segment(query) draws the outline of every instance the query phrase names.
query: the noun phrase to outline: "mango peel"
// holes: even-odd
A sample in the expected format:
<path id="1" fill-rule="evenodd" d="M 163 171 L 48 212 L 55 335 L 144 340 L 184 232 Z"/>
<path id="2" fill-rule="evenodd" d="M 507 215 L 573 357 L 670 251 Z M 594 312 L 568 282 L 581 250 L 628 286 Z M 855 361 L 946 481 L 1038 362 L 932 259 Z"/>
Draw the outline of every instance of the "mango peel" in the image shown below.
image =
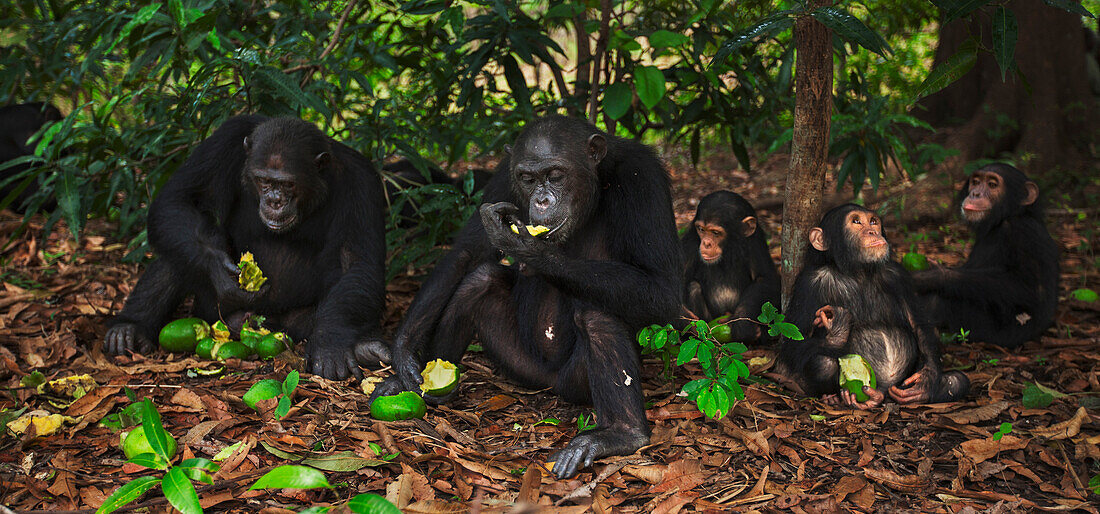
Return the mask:
<path id="1" fill-rule="evenodd" d="M 840 370 L 839 377 L 839 385 L 856 396 L 857 401 L 862 402 L 868 401 L 869 397 L 862 389 L 867 386 L 873 389 L 877 387 L 877 378 L 869 362 L 860 355 L 856 354 L 850 354 L 837 358 Z"/>
<path id="2" fill-rule="evenodd" d="M 540 225 L 534 226 L 527 225 L 526 227 L 528 234 L 534 237 L 537 237 L 550 231 L 549 227 L 544 226 Z M 511 227 L 512 232 L 519 235 L 519 227 L 514 224 Z"/>
<path id="3" fill-rule="evenodd" d="M 244 290 L 250 292 L 257 292 L 267 279 L 257 265 L 251 252 L 246 252 L 242 254 L 238 265 L 240 272 L 238 279 L 240 287 Z"/>
<path id="4" fill-rule="evenodd" d="M 426 404 L 420 395 L 411 391 L 405 391 L 396 395 L 380 396 L 372 402 L 370 408 L 371 416 L 378 420 L 391 421 L 418 418 L 422 418 L 426 412 Z"/>
<path id="5" fill-rule="evenodd" d="M 440 359 L 428 362 L 421 374 L 423 381 L 420 387 L 424 393 L 433 396 L 443 396 L 450 393 L 457 386 L 459 379 L 459 372 L 457 368 L 453 363 Z"/>

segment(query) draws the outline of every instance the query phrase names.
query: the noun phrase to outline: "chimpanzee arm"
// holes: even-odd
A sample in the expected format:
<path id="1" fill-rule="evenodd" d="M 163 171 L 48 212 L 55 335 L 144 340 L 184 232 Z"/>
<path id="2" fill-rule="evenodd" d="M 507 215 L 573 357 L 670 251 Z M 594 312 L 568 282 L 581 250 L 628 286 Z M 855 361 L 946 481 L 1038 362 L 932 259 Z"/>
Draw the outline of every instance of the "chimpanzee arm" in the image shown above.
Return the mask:
<path id="1" fill-rule="evenodd" d="M 835 393 L 839 386 L 837 379 L 839 371 L 837 360 L 843 353 L 840 348 L 834 348 L 828 340 L 829 330 L 814 325 L 814 319 L 818 310 L 826 305 L 809 277 L 813 269 L 804 269 L 797 279 L 793 289 L 794 293 L 789 306 L 785 312 L 787 321 L 796 325 L 805 338 L 802 342 L 782 338 L 777 356 L 777 371 L 800 386 L 805 394 L 813 396 Z"/>
<path id="2" fill-rule="evenodd" d="M 225 122 L 208 138 L 201 142 L 194 152 L 164 185 L 150 207 L 148 218 L 148 234 L 150 242 L 160 257 L 168 260 L 181 269 L 200 269 L 209 273 L 230 251 L 222 223 L 238 200 L 241 187 L 241 173 L 246 157 L 243 141 L 264 118 L 255 116 L 233 118 Z"/>

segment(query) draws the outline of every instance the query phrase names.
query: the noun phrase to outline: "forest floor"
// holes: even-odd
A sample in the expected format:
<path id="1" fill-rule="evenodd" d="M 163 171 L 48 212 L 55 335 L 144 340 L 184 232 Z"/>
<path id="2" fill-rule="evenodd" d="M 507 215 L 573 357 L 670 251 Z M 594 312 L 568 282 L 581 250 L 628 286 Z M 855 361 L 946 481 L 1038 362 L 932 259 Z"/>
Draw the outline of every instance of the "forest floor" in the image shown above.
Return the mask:
<path id="1" fill-rule="evenodd" d="M 233 443 L 244 442 L 215 475 L 213 484 L 196 484 L 206 512 L 294 512 L 306 506 L 337 505 L 364 491 L 384 495 L 407 512 L 552 512 L 833 511 L 994 512 L 1048 510 L 1098 512 L 1098 496 L 1087 487 L 1100 470 L 1100 306 L 1066 298 L 1077 287 L 1099 288 L 1096 210 L 1055 205 L 1049 223 L 1062 251 L 1062 293 L 1055 324 L 1040 340 L 1013 352 L 986 343 L 957 341 L 945 346 L 945 367 L 966 371 L 973 385 L 965 402 L 900 408 L 896 403 L 866 412 L 838 409 L 761 382 L 746 387 L 747 397 L 720 421 L 707 419 L 678 393 L 686 381 L 703 376 L 696 363 L 680 367 L 669 382 L 655 359 L 645 361 L 647 413 L 653 432 L 651 444 L 633 455 L 603 459 L 570 480 L 554 480 L 544 469 L 546 457 L 577 434 L 577 419 L 592 408 L 567 404 L 547 392 L 525 390 L 499 377 L 483 353 L 467 353 L 459 399 L 446 407 L 430 408 L 423 420 L 385 422 L 373 420 L 358 383 L 331 381 L 303 373 L 289 416 L 282 420 L 265 419 L 242 403 L 241 395 L 260 378 L 282 379 L 298 359 L 217 363 L 160 352 L 146 357 L 108 358 L 99 350 L 105 322 L 120 309 L 141 268 L 123 263 L 124 245 L 107 237 L 110 226 L 95 220 L 79 243 L 57 230 L 44 242 L 22 234 L 2 249 L 0 312 L 0 408 L 41 410 L 74 418 L 52 436 L 0 436 L 0 503 L 18 511 L 94 510 L 115 488 L 153 471 L 124 462 L 116 431 L 99 423 L 139 397 L 153 398 L 167 430 L 179 440 L 182 457 L 211 457 Z M 933 177 L 914 183 L 892 182 L 877 196 L 890 241 L 900 253 L 915 248 L 934 261 L 954 266 L 967 254 L 967 235 L 950 217 L 951 181 Z M 787 161 L 775 156 L 750 175 L 737 170 L 729 156 L 716 155 L 694 170 L 672 154 L 675 206 L 681 227 L 689 221 L 699 197 L 718 188 L 732 189 L 769 208 L 760 212 L 778 258 L 781 180 Z M 248 491 L 259 475 L 298 456 L 323 468 L 336 489 Z M 99 386 L 72 404 L 21 385 L 21 379 L 37 370 L 49 380 L 87 372 Z M 416 278 L 403 276 L 388 283 L 386 328 L 393 331 L 419 286 Z M 1035 382 L 1059 392 L 1048 406 L 1027 408 L 1021 403 L 1025 387 Z M 158 487 L 132 504 L 158 513 L 168 509 Z M 10 213 L 0 217 L 0 238 L 10 238 L 18 224 Z M 745 357 L 770 356 L 767 348 L 753 348 Z M 1006 421 L 1012 433 L 993 438 Z"/>

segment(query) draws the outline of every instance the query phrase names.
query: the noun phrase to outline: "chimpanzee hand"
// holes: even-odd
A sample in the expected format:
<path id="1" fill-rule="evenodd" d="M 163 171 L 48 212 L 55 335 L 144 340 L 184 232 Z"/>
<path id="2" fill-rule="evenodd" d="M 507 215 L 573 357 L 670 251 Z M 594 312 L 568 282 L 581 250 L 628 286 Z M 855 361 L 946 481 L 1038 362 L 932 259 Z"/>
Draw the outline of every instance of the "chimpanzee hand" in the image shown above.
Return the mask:
<path id="1" fill-rule="evenodd" d="M 825 341 L 826 346 L 831 347 L 840 347 L 847 343 L 849 336 L 851 321 L 851 316 L 849 311 L 841 307 L 836 307 L 829 305 L 825 305 L 819 309 L 815 313 L 813 322 L 814 326 L 825 328 L 827 335 Z"/>
<path id="2" fill-rule="evenodd" d="M 846 389 L 842 389 L 839 394 L 822 396 L 822 400 L 827 404 L 837 406 L 846 406 L 853 409 L 866 410 L 880 406 L 885 400 L 885 394 L 867 386 L 863 386 L 862 392 L 868 396 L 868 400 L 864 402 L 859 402 L 855 394 L 851 393 Z"/>
<path id="3" fill-rule="evenodd" d="M 900 404 L 912 404 L 927 403 L 932 399 L 935 387 L 938 381 L 935 374 L 926 369 L 921 369 L 909 377 L 904 380 L 900 386 L 894 386 L 889 389 L 889 393 L 892 398 Z"/>
<path id="4" fill-rule="evenodd" d="M 402 348 L 395 341 L 395 346 L 392 352 L 391 366 L 393 370 L 393 374 L 375 387 L 370 399 L 371 403 L 380 396 L 388 396 L 397 394 L 404 391 L 412 391 L 420 393 L 420 385 L 423 380 L 420 373 L 424 366 L 419 361 L 415 355 L 407 350 Z"/>
<path id="5" fill-rule="evenodd" d="M 241 309 L 255 303 L 268 289 L 268 285 L 264 285 L 257 292 L 249 292 L 240 288 L 238 277 L 240 273 L 238 265 L 224 252 L 219 251 L 215 257 L 210 272 L 210 279 L 219 303 L 224 310 L 233 311 Z"/>
<path id="6" fill-rule="evenodd" d="M 527 261 L 545 253 L 547 247 L 547 243 L 532 236 L 526 231 L 525 224 L 517 217 L 518 209 L 514 204 L 506 202 L 491 204 L 483 204 L 480 209 L 481 218 L 488 238 L 493 247 L 521 261 Z M 518 234 L 511 231 L 511 225 L 516 225 L 518 229 Z"/>
<path id="7" fill-rule="evenodd" d="M 362 372 L 357 363 L 354 350 L 355 340 L 351 334 L 344 334 L 339 331 L 327 331 L 323 330 L 314 330 L 307 342 L 305 350 L 307 362 L 306 370 L 316 375 L 335 380 L 343 380 L 351 376 L 357 379 L 362 379 Z"/>
<path id="8" fill-rule="evenodd" d="M 553 462 L 552 472 L 559 479 L 569 478 L 577 473 L 580 469 L 590 466 L 596 459 L 610 455 L 627 455 L 632 453 L 649 442 L 649 437 L 643 432 L 634 429 L 626 428 L 609 427 L 595 429 L 581 434 L 572 439 L 564 448 L 554 453 L 548 458 L 548 462 Z"/>
<path id="9" fill-rule="evenodd" d="M 156 349 L 155 345 L 145 336 L 137 325 L 132 323 L 119 323 L 109 328 L 104 338 L 104 350 L 113 355 L 121 355 L 131 352 L 143 354 L 150 353 Z"/>

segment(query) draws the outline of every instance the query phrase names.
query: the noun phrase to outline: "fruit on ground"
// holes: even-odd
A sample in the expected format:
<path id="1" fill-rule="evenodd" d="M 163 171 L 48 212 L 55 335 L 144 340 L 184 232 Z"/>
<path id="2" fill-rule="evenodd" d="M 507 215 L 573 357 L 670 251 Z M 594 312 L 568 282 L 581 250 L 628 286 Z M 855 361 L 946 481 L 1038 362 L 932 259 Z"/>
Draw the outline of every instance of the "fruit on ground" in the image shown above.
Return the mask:
<path id="1" fill-rule="evenodd" d="M 159 335 L 159 343 L 161 347 L 170 352 L 193 352 L 199 340 L 207 336 L 211 328 L 206 322 L 198 318 L 191 317 L 174 320 L 163 327 Z"/>
<path id="2" fill-rule="evenodd" d="M 450 393 L 455 388 L 458 383 L 459 377 L 459 372 L 457 368 L 453 363 L 440 359 L 433 360 L 435 361 L 428 362 L 421 374 L 423 380 L 421 387 L 425 394 L 436 396 L 443 396 Z"/>

